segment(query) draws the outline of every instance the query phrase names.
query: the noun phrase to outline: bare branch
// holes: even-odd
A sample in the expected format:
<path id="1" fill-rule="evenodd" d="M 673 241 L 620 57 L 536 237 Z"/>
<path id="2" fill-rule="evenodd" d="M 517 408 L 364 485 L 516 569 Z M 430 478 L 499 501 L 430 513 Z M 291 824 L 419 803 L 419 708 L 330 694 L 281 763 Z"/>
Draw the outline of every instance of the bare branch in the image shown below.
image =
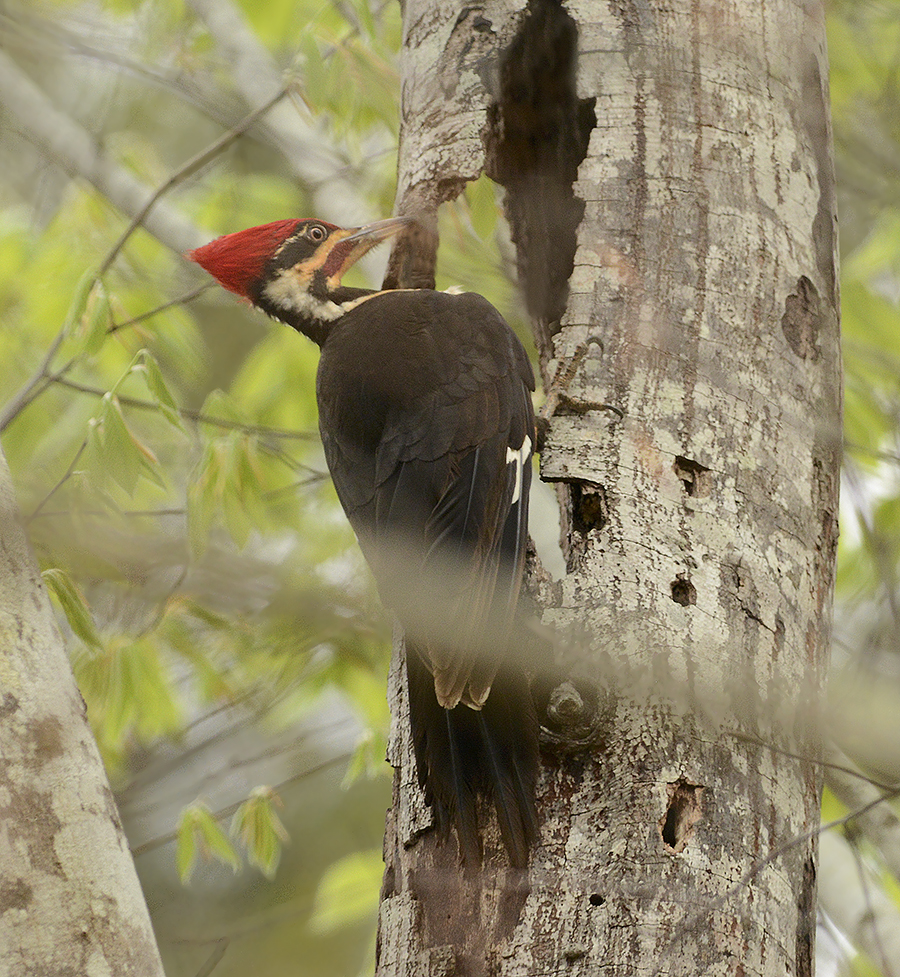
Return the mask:
<path id="1" fill-rule="evenodd" d="M 358 183 L 347 179 L 347 160 L 345 155 L 332 141 L 322 126 L 315 124 L 296 104 L 276 106 L 266 117 L 266 124 L 271 138 L 298 177 L 311 188 L 317 212 L 343 226 L 359 223 L 370 215 L 371 204 L 361 193 Z M 226 0 L 188 0 L 188 4 L 205 26 L 231 68 L 237 89 L 247 104 L 257 104 L 281 84 L 281 72 L 236 5 Z M 385 148 L 394 148 L 393 139 L 388 139 Z"/>
<path id="2" fill-rule="evenodd" d="M 201 285 L 178 297 L 170 300 L 145 312 L 119 323 L 112 323 L 107 332 L 111 334 L 146 321 L 160 313 L 172 307 L 187 304 L 214 286 L 214 282 L 210 281 Z"/>
<path id="3" fill-rule="evenodd" d="M 203 423 L 227 429 L 239 430 L 264 437 L 288 440 L 313 440 L 317 437 L 316 433 L 305 431 L 292 431 L 260 425 L 241 423 L 211 416 L 194 409 L 181 407 L 177 409 L 179 415 L 199 423 Z M 108 391 L 70 380 L 59 374 L 49 376 L 48 381 L 91 396 L 103 397 Z M 156 411 L 160 408 L 156 403 L 128 396 L 117 394 L 117 398 L 121 403 L 132 407 Z"/>
<path id="4" fill-rule="evenodd" d="M 71 176 L 86 179 L 117 208 L 132 218 L 144 212 L 158 197 L 134 175 L 111 159 L 96 144 L 87 131 L 58 109 L 53 102 L 4 52 L 0 50 L 0 97 L 5 107 L 16 120 L 19 132 Z M 158 204 L 146 218 L 143 226 L 165 246 L 180 253 L 202 244 L 208 237 L 174 208 Z"/>
<path id="5" fill-rule="evenodd" d="M 8 402 L 0 413 L 0 432 L 4 431 L 11 421 L 49 385 L 47 371 L 52 360 L 59 348 L 64 338 L 64 332 L 61 330 L 47 351 L 36 371 L 15 396 Z"/>
<path id="6" fill-rule="evenodd" d="M 826 783 L 834 795 L 850 809 L 862 808 L 879 799 L 883 792 L 875 786 L 863 775 L 857 773 L 851 760 L 832 744 L 829 748 L 831 762 L 826 767 Z M 886 868 L 900 881 L 900 818 L 890 805 L 880 805 L 857 818 L 857 826 L 880 852 Z"/>
<path id="7" fill-rule="evenodd" d="M 206 148 L 189 159 L 153 192 L 149 198 L 135 213 L 129 226 L 107 256 L 98 272 L 98 277 L 102 277 L 111 266 L 133 232 L 148 220 L 151 210 L 165 194 L 218 155 L 247 131 L 254 122 L 281 101 L 288 92 L 288 88 L 283 86 L 270 96 L 267 101 L 251 112 L 240 122 Z"/>

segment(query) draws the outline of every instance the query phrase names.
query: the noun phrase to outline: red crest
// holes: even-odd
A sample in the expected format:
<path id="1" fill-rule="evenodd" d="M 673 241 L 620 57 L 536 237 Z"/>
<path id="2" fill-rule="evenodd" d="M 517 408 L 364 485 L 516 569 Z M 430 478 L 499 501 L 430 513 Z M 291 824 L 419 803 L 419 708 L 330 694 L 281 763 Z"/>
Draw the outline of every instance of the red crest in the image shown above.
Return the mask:
<path id="1" fill-rule="evenodd" d="M 186 253 L 185 257 L 197 263 L 220 282 L 225 288 L 244 298 L 250 298 L 250 287 L 260 279 L 267 262 L 281 244 L 295 233 L 302 221 L 297 218 L 273 222 L 222 236 L 201 247 Z"/>

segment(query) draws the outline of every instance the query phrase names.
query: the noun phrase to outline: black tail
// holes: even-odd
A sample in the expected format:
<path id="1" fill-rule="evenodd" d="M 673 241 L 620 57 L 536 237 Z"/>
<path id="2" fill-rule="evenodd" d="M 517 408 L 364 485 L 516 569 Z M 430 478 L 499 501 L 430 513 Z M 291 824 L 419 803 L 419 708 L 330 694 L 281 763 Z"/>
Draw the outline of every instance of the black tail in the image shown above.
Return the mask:
<path id="1" fill-rule="evenodd" d="M 477 813 L 478 797 L 488 798 L 496 809 L 501 835 L 512 865 L 524 868 L 538 833 L 534 794 L 538 767 L 538 722 L 525 674 L 507 665 L 500 667 L 483 708 L 479 712 L 461 704 L 449 711 L 438 704 L 432 676 L 414 649 L 407 646 L 407 660 L 411 725 L 419 780 L 428 803 L 432 806 L 438 830 L 446 837 L 451 826 L 456 828 L 462 860 L 473 865 L 481 862 Z"/>

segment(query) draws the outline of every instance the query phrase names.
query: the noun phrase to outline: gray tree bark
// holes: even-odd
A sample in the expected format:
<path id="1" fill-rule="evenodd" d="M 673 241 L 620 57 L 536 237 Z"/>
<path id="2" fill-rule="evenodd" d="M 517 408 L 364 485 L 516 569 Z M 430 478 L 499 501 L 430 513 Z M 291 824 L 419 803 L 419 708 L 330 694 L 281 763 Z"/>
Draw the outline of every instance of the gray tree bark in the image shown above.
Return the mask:
<path id="1" fill-rule="evenodd" d="M 164 977 L 144 900 L 115 804 L 38 568 L 28 547 L 17 508 L 6 461 L 0 453 L 0 756 L 0 972 L 21 977 L 70 974 L 127 977 Z"/>
<path id="2" fill-rule="evenodd" d="M 559 681 L 538 677 L 546 746 L 540 792 L 542 840 L 525 874 L 507 869 L 495 838 L 487 837 L 485 870 L 462 872 L 429 830 L 404 733 L 402 671 L 395 667 L 395 801 L 388 825 L 377 967 L 381 977 L 405 975 L 812 974 L 820 788 L 816 716 L 830 627 L 836 541 L 841 408 L 835 213 L 822 5 L 804 0 L 769 5 L 758 0 L 538 0 L 471 5 L 405 0 L 399 213 L 429 214 L 484 170 L 507 188 L 507 210 L 544 375 L 596 337 L 551 423 L 540 473 L 559 488 L 567 572 L 561 582 L 538 581 L 545 621 L 559 634 Z M 428 285 L 437 242 L 419 239 L 392 257 L 389 284 Z"/>

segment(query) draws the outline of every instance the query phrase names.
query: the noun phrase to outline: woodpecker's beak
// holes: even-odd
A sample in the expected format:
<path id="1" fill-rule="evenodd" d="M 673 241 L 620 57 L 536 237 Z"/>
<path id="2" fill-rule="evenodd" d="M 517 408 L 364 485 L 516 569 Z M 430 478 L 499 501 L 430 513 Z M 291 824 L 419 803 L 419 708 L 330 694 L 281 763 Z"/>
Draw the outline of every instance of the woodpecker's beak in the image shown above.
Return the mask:
<path id="1" fill-rule="evenodd" d="M 367 240 L 371 242 L 370 247 L 398 232 L 414 222 L 413 218 L 401 216 L 377 221 L 361 227 L 350 234 L 346 241 Z"/>
<path id="2" fill-rule="evenodd" d="M 366 253 L 380 243 L 416 221 L 411 217 L 396 217 L 374 222 L 356 229 L 337 232 L 329 239 L 330 246 L 323 266 L 329 289 L 337 288 L 345 272 Z"/>

